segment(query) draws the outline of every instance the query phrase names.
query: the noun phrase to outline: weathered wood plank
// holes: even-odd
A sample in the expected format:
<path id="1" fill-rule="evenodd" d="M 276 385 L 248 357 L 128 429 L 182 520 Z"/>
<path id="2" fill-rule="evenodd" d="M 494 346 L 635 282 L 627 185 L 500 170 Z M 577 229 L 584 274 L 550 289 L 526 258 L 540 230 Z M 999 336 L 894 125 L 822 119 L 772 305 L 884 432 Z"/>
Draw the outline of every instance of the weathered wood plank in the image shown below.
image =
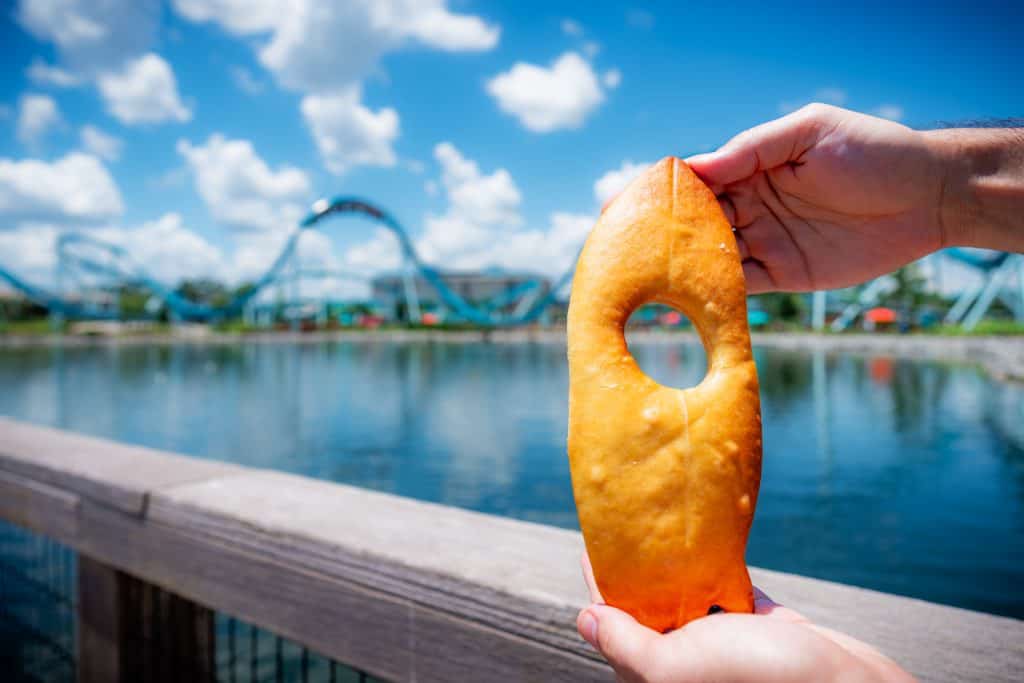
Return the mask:
<path id="1" fill-rule="evenodd" d="M 1024 621 L 951 607 L 822 580 L 760 569 L 751 569 L 752 579 L 776 601 L 794 608 L 814 621 L 871 643 L 924 680 L 951 681 L 1018 681 L 1024 678 Z"/>
<path id="2" fill-rule="evenodd" d="M 142 514 L 150 491 L 166 486 L 226 475 L 243 469 L 235 465 L 163 452 L 24 423 L 0 416 L 0 470 L 28 477 L 104 503 L 134 514 Z"/>
<path id="3" fill-rule="evenodd" d="M 247 552 L 222 539 L 129 516 L 85 502 L 82 509 L 81 532 L 75 544 L 83 552 L 103 556 L 106 562 L 197 602 L 214 607 L 308 645 L 312 649 L 386 679 L 398 681 L 463 681 L 466 662 L 474 662 L 487 652 L 489 680 L 517 680 L 536 671 L 540 681 L 610 680 L 610 671 L 599 662 L 525 638 L 517 638 L 479 622 L 458 617 L 311 570 L 300 563 L 284 562 L 268 554 Z M 448 644 L 437 648 L 415 646 L 438 639 Z"/>
<path id="4" fill-rule="evenodd" d="M 230 482 L 211 480 L 168 489 L 153 496 L 151 517 L 181 528 L 192 528 L 255 553 L 262 553 L 424 605 L 432 605 L 497 626 L 506 632 L 586 657 L 596 657 L 574 632 L 573 616 L 586 601 L 577 563 L 583 545 L 579 534 L 274 472 L 260 471 L 232 478 Z M 962 680 L 983 673 L 986 680 L 1013 680 L 1024 668 L 1024 622 L 947 607 L 810 578 L 754 569 L 754 580 L 769 593 L 818 621 L 876 645 L 925 679 Z M 965 644 L 963 627 L 978 635 Z"/>
<path id="5" fill-rule="evenodd" d="M 506 631 L 590 658 L 597 657 L 575 632 L 574 616 L 586 599 L 578 565 L 583 543 L 578 533 L 269 471 L 260 471 L 232 478 L 230 482 L 213 480 L 154 493 L 149 518 L 177 527 L 197 530 L 247 550 L 290 562 L 466 618 L 476 619 Z M 251 515 L 239 517 L 239 511 L 256 508 Z"/>
<path id="6" fill-rule="evenodd" d="M 6 472 L 0 469 L 0 518 L 61 541 L 73 538 L 77 533 L 78 496 L 63 489 L 45 484 L 23 476 Z"/>

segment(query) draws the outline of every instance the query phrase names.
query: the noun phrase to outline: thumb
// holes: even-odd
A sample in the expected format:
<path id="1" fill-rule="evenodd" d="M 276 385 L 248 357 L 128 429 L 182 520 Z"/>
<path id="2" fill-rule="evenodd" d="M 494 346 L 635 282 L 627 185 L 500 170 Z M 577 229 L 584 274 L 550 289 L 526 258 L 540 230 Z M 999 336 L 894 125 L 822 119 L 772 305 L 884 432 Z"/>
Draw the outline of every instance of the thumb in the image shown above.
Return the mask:
<path id="1" fill-rule="evenodd" d="M 747 130 L 737 135 L 715 152 L 692 156 L 686 160 L 693 170 L 719 195 L 727 185 L 746 179 L 760 171 L 765 171 L 799 159 L 817 140 L 823 127 L 833 116 L 835 109 L 826 105 L 810 105 L 790 114 Z"/>
<path id="2" fill-rule="evenodd" d="M 582 637 L 603 655 L 619 676 L 627 681 L 645 680 L 643 672 L 651 670 L 655 664 L 653 659 L 660 634 L 640 624 L 631 616 L 625 612 L 604 604 L 595 604 L 580 612 L 577 621 L 577 627 Z"/>

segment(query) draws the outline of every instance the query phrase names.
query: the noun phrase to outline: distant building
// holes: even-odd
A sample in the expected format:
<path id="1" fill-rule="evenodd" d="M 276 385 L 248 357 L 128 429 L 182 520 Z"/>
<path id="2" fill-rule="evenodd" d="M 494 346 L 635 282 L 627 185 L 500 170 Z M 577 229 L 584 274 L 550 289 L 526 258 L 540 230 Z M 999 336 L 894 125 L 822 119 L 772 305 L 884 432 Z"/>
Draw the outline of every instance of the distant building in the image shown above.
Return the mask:
<path id="1" fill-rule="evenodd" d="M 469 303 L 479 307 L 493 307 L 494 312 L 512 313 L 524 296 L 535 302 L 548 294 L 551 288 L 551 279 L 534 273 L 487 270 L 479 272 L 447 272 L 441 274 L 443 283 L 457 295 Z M 405 279 L 401 273 L 388 273 L 371 279 L 371 296 L 375 305 L 390 318 L 403 321 L 408 320 Z M 436 289 L 424 278 L 417 274 L 413 280 L 417 298 L 421 309 L 428 311 L 443 311 L 445 306 Z"/>

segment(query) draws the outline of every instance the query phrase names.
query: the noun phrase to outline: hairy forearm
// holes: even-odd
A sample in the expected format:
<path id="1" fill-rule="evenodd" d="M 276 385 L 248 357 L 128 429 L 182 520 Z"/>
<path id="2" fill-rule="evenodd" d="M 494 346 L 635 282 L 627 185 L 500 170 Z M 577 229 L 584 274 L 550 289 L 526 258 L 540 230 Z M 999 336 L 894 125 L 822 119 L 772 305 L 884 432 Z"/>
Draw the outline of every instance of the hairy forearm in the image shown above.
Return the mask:
<path id="1" fill-rule="evenodd" d="M 941 193 L 940 208 L 944 246 L 965 246 L 989 248 L 1005 251 L 1024 252 L 1024 128 L 960 128 L 929 131 L 924 134 L 941 167 L 944 180 Z"/>

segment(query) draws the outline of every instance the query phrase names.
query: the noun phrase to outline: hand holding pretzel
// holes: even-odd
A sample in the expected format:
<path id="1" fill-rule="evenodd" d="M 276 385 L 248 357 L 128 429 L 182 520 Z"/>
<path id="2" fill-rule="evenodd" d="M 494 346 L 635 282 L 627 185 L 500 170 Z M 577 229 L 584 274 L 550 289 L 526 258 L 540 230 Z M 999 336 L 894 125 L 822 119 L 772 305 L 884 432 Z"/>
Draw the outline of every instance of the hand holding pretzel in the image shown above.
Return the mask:
<path id="1" fill-rule="evenodd" d="M 1024 129 L 983 128 L 918 131 L 898 123 L 822 104 L 814 104 L 739 134 L 715 152 L 688 158 L 688 163 L 719 197 L 721 205 L 736 232 L 748 290 L 752 294 L 769 291 L 808 291 L 853 285 L 889 272 L 943 247 L 968 246 L 1022 252 L 1024 243 Z"/>

